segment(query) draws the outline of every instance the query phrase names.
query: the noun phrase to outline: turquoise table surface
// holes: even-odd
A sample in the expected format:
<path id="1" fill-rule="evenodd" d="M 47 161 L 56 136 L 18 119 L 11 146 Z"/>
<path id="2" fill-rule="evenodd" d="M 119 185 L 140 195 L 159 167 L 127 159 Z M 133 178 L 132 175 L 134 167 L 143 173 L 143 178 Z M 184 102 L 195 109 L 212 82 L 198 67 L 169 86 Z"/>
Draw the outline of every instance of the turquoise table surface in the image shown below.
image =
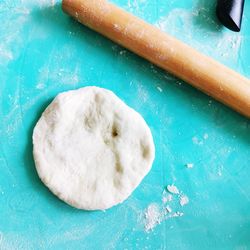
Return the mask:
<path id="1" fill-rule="evenodd" d="M 229 249 L 241 250 L 250 249 L 250 121 L 153 65 L 76 22 L 61 11 L 60 1 L 46 0 L 0 0 L 0 199 L 0 249 L 156 249 L 184 250 Z M 106 211 L 88 212 L 75 209 L 67 205 L 58 199 L 42 184 L 37 175 L 32 156 L 32 131 L 36 122 L 44 109 L 59 92 L 94 85 L 110 89 L 129 105 L 142 114 L 152 130 L 156 148 L 156 157 L 151 171 L 127 201 Z M 184 41 L 200 51 L 218 60 L 249 78 L 250 74 L 250 2 L 246 1 L 242 32 L 234 33 L 220 26 L 214 14 L 215 0 L 112 0 L 116 4 Z M 173 195 L 171 201 L 166 201 L 165 187 L 173 183 L 190 201 L 184 206 L 180 206 L 180 195 Z M 149 216 L 148 211 L 153 208 L 154 213 Z"/>

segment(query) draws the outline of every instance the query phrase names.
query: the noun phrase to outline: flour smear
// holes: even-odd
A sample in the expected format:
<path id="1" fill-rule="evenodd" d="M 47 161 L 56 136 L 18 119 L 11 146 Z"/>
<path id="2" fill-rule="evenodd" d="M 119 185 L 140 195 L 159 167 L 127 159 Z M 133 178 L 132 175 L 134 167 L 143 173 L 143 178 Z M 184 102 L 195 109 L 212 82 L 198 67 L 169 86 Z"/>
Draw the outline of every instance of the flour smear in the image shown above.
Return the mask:
<path id="1" fill-rule="evenodd" d="M 145 217 L 146 221 L 145 226 L 145 230 L 148 231 L 152 230 L 156 225 L 161 223 L 162 218 L 162 214 L 160 210 L 160 207 L 156 204 L 150 204 L 146 210 L 145 213 Z"/>
<path id="2" fill-rule="evenodd" d="M 28 20 L 30 11 L 25 7 L 13 8 L 7 6 L 9 5 L 5 2 L 0 3 L 0 16 L 1 20 L 0 33 L 0 66 L 6 66 L 11 61 L 19 56 L 22 50 L 21 49 L 22 39 L 25 37 L 22 37 L 22 31 L 25 24 Z M 6 15 L 5 12 L 10 12 L 10 14 Z"/>
<path id="3" fill-rule="evenodd" d="M 171 10 L 167 16 L 161 18 L 155 25 L 161 29 L 161 30 L 174 36 L 202 52 L 221 60 L 221 61 L 225 61 L 229 59 L 234 61 L 234 62 L 238 60 L 238 54 L 239 56 L 242 41 L 242 37 L 240 33 L 236 33 L 225 30 L 220 30 L 219 26 L 213 19 L 208 11 L 201 7 L 202 8 L 186 9 L 178 8 Z M 207 15 L 199 19 L 200 13 L 207 13 Z M 207 25 L 211 26 L 209 29 Z M 205 24 L 207 24 L 205 28 Z"/>
<path id="4" fill-rule="evenodd" d="M 27 23 L 31 21 L 32 17 L 31 13 L 34 7 L 40 8 L 49 7 L 53 7 L 58 0 L 43 0 L 23 1 L 19 4 L 15 1 L 8 0 L 4 1 L 0 1 L 0 16 L 1 20 L 0 33 L 0 66 L 6 66 L 10 62 L 18 58 L 25 48 L 23 46 L 24 42 L 29 38 L 23 35 L 25 33 L 24 28 Z"/>

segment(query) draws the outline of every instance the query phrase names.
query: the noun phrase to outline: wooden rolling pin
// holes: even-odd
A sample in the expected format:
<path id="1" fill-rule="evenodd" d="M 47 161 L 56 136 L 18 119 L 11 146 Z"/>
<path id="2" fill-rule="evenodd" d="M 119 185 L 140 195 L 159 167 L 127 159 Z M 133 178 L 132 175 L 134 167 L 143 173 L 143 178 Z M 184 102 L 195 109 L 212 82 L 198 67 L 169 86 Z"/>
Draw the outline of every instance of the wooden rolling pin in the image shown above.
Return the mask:
<path id="1" fill-rule="evenodd" d="M 242 114 L 250 118 L 250 80 L 212 59 L 202 54 L 180 41 L 159 30 L 159 29 L 149 24 L 105 0 L 63 0 L 62 5 L 64 11 L 78 20 L 78 21 L 146 59 L 173 74 L 221 102 L 227 105 Z"/>

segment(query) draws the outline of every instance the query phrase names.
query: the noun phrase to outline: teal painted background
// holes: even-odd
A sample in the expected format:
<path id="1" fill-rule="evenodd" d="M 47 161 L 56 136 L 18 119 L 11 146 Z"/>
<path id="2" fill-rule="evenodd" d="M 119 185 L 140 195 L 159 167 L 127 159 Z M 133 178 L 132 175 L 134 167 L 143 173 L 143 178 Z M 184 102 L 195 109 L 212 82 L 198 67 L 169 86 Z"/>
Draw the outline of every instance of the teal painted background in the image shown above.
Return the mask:
<path id="1" fill-rule="evenodd" d="M 232 249 L 241 250 L 250 249 L 250 124 L 248 120 L 177 79 L 99 35 L 80 25 L 64 14 L 60 8 L 60 1 L 42 0 L 0 0 L 0 197 L 0 249 L 188 249 Z M 152 170 L 128 200 L 122 204 L 104 212 L 87 212 L 74 209 L 57 199 L 41 183 L 36 173 L 33 161 L 31 139 L 33 127 L 44 109 L 59 92 L 88 85 L 95 85 L 107 88 L 113 91 L 130 106 L 142 114 L 152 130 L 156 147 L 156 157 Z M 232 33 L 219 25 L 214 15 L 214 0 L 113 0 L 116 4 L 168 32 L 250 78 L 250 2 L 246 1 L 245 15 L 241 33 Z M 182 217 L 165 219 L 150 232 L 145 232 L 144 210 L 152 203 L 162 208 L 162 192 L 167 185 L 173 183 L 189 197 L 189 204 L 181 208 L 177 199 L 168 203 L 172 210 L 184 213 Z M 186 163 L 194 163 L 192 170 L 185 167 Z"/>

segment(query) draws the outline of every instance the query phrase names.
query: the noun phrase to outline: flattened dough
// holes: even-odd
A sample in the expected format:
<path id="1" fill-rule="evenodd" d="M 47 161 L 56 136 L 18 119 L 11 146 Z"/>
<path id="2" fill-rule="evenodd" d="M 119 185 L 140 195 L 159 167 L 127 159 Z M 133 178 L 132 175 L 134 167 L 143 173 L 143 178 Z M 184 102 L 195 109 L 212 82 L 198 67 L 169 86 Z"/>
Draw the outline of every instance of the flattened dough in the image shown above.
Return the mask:
<path id="1" fill-rule="evenodd" d="M 114 94 L 108 90 L 96 87 L 86 87 L 80 89 L 66 92 L 59 94 L 44 112 L 35 127 L 33 134 L 33 153 L 38 174 L 42 181 L 54 194 L 67 203 L 79 209 L 92 210 L 104 210 L 124 201 L 140 183 L 151 168 L 155 153 L 153 139 L 149 128 L 141 115 L 129 107 Z"/>

